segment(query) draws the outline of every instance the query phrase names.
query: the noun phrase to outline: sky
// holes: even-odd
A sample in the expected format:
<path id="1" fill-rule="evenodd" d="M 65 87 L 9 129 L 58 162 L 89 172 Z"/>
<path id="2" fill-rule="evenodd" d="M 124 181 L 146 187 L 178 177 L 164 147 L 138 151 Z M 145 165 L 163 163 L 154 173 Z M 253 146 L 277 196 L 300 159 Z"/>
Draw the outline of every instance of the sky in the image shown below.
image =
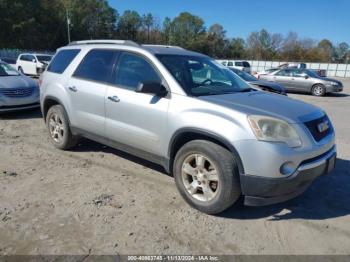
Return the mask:
<path id="1" fill-rule="evenodd" d="M 301 38 L 311 38 L 315 40 L 321 40 L 326 38 L 335 43 L 346 42 L 350 44 L 350 0 L 239 0 L 109 0 L 110 5 L 114 8 L 121 14 L 126 10 L 135 10 L 141 14 L 150 12 L 161 19 L 167 16 L 173 18 L 182 12 L 186 11 L 201 17 L 204 20 L 207 27 L 214 23 L 218 23 L 222 25 L 227 32 L 227 37 L 241 37 L 246 39 L 250 32 L 265 29 L 272 33 L 281 33 L 285 35 L 290 31 L 295 31 Z"/>

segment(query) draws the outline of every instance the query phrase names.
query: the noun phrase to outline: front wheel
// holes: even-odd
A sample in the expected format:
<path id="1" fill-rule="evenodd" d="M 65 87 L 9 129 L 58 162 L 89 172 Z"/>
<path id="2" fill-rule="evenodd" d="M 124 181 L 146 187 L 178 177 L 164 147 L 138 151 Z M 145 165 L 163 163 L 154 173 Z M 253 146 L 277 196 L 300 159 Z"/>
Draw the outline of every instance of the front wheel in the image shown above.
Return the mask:
<path id="1" fill-rule="evenodd" d="M 196 140 L 186 143 L 178 152 L 175 158 L 173 172 L 178 190 L 188 204 L 202 212 L 209 214 L 216 214 L 225 210 L 238 200 L 241 194 L 238 169 L 234 158 L 231 152 L 223 147 L 209 141 L 203 140 Z"/>
<path id="2" fill-rule="evenodd" d="M 63 150 L 67 150 L 75 146 L 78 142 L 78 138 L 72 134 L 69 125 L 68 117 L 64 109 L 61 105 L 54 105 L 49 109 L 47 114 L 46 121 L 47 128 L 49 132 L 51 143 L 56 147 Z"/>
<path id="3" fill-rule="evenodd" d="M 317 96 L 324 96 L 326 92 L 326 90 L 324 86 L 320 84 L 317 84 L 313 86 L 312 91 L 312 95 Z"/>
<path id="4" fill-rule="evenodd" d="M 24 74 L 24 72 L 21 66 L 20 68 L 19 66 L 18 71 L 22 74 Z"/>

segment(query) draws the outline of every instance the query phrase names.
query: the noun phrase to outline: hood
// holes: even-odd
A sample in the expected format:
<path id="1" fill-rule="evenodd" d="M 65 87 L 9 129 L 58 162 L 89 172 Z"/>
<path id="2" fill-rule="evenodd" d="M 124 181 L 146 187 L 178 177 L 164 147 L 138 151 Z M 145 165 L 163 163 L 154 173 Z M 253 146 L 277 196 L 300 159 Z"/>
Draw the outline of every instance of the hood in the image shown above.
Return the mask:
<path id="1" fill-rule="evenodd" d="M 249 82 L 252 84 L 258 86 L 262 86 L 273 89 L 280 92 L 284 92 L 285 91 L 284 87 L 279 84 L 267 81 L 260 80 Z"/>
<path id="2" fill-rule="evenodd" d="M 288 97 L 266 92 L 254 91 L 256 92 L 249 92 L 229 94 L 206 96 L 199 97 L 199 99 L 241 112 L 243 112 L 249 115 L 253 114 L 260 115 L 265 115 L 282 119 L 290 123 L 298 123 L 303 122 L 310 118 L 313 119 L 324 115 L 323 111 L 317 107 Z"/>
<path id="3" fill-rule="evenodd" d="M 37 83 L 32 79 L 26 76 L 20 75 L 18 76 L 1 76 L 0 79 L 0 88 L 20 88 L 37 87 Z"/>
<path id="4" fill-rule="evenodd" d="M 339 84 L 337 85 L 342 85 L 342 82 L 338 80 L 332 78 L 324 77 L 320 77 L 322 76 L 318 77 L 318 79 L 320 79 L 324 81 L 335 82 Z"/>

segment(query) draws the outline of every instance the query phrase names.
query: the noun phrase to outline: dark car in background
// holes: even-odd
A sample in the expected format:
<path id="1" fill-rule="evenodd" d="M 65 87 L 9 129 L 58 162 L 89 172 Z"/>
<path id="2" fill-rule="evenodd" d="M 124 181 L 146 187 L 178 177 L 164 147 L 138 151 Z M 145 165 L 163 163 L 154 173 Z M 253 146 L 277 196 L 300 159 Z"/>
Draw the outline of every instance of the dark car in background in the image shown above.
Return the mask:
<path id="1" fill-rule="evenodd" d="M 1 61 L 6 63 L 9 64 L 16 64 L 16 59 L 14 58 L 5 57 L 1 57 L 0 59 L 0 63 Z"/>
<path id="2" fill-rule="evenodd" d="M 232 71 L 244 80 L 255 87 L 256 87 L 264 91 L 265 91 L 286 95 L 286 93 L 285 89 L 282 85 L 275 83 L 260 80 L 253 76 L 247 73 L 240 70 L 234 68 L 230 68 L 231 72 Z"/>

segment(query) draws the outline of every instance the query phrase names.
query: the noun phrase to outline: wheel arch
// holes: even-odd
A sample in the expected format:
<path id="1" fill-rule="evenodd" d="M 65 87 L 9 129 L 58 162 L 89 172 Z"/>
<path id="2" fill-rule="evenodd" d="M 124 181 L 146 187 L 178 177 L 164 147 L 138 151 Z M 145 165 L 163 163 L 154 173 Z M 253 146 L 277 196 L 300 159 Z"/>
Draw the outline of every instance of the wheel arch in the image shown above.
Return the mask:
<path id="1" fill-rule="evenodd" d="M 53 106 L 56 105 L 61 105 L 64 109 L 67 113 L 67 111 L 64 105 L 61 101 L 61 100 L 55 97 L 51 96 L 46 96 L 42 104 L 42 108 L 41 108 L 44 120 L 46 123 L 46 118 L 48 110 Z M 69 122 L 69 117 L 68 120 Z"/>
<path id="2" fill-rule="evenodd" d="M 313 84 L 312 85 L 310 91 L 312 92 L 314 87 L 317 86 L 322 86 L 326 91 L 326 87 L 325 84 L 324 84 L 321 82 L 317 82 Z"/>
<path id="3" fill-rule="evenodd" d="M 168 149 L 168 154 L 169 162 L 167 170 L 172 173 L 173 163 L 176 154 L 181 147 L 189 141 L 196 140 L 200 139 L 210 141 L 222 146 L 231 152 L 234 156 L 237 162 L 238 170 L 240 174 L 244 174 L 244 167 L 241 159 L 238 152 L 232 144 L 228 140 L 221 136 L 215 133 L 206 130 L 194 128 L 182 128 L 174 133 L 170 141 Z"/>

